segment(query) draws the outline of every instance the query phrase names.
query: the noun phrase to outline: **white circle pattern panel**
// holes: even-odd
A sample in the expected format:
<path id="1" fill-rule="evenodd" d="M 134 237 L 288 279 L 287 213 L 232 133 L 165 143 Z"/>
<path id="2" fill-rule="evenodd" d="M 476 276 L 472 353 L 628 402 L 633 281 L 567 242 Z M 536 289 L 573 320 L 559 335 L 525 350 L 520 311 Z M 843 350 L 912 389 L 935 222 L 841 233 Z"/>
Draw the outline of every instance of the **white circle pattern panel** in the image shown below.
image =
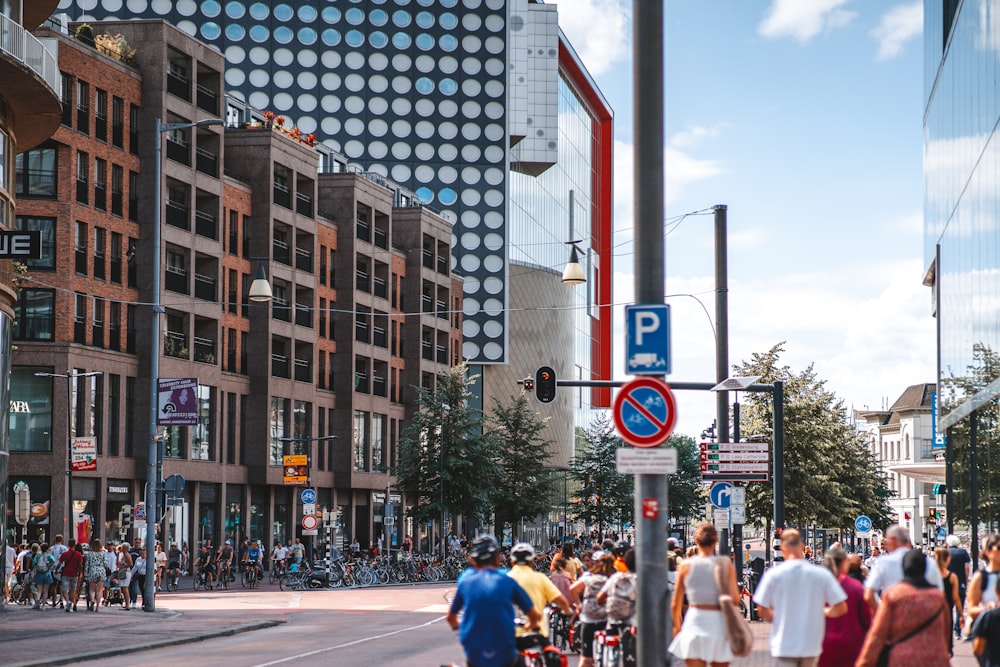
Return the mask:
<path id="1" fill-rule="evenodd" d="M 511 0 L 276 0 L 272 3 L 261 0 L 60 0 L 59 8 L 76 21 L 101 6 L 108 15 L 126 12 L 139 19 L 163 18 L 221 50 L 227 57 L 225 84 L 229 92 L 258 108 L 278 111 L 305 133 L 318 132 L 321 143 L 344 152 L 356 168 L 383 173 L 415 192 L 419 184 L 422 198 L 454 222 L 452 264 L 463 275 L 467 301 L 472 307 L 465 320 L 463 352 L 473 360 L 486 361 L 503 359 L 505 286 L 506 131 L 507 63 L 506 17 Z"/>

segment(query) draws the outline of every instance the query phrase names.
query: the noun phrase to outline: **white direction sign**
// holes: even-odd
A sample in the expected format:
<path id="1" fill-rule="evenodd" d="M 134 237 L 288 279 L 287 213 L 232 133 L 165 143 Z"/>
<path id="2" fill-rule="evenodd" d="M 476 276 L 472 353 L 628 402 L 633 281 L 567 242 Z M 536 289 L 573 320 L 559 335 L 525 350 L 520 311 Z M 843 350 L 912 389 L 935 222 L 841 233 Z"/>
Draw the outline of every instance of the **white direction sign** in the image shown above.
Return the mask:
<path id="1" fill-rule="evenodd" d="M 707 472 L 724 473 L 728 472 L 735 473 L 769 473 L 769 466 L 767 462 L 753 463 L 714 463 L 710 462 L 707 466 L 703 465 L 703 472 Z"/>
<path id="2" fill-rule="evenodd" d="M 678 466 L 677 452 L 675 448 L 619 448 L 616 452 L 616 471 L 620 474 L 676 474 Z"/>
<path id="3" fill-rule="evenodd" d="M 730 512 L 728 509 L 713 509 L 712 515 L 713 523 L 718 527 L 724 527 L 728 529 Z"/>

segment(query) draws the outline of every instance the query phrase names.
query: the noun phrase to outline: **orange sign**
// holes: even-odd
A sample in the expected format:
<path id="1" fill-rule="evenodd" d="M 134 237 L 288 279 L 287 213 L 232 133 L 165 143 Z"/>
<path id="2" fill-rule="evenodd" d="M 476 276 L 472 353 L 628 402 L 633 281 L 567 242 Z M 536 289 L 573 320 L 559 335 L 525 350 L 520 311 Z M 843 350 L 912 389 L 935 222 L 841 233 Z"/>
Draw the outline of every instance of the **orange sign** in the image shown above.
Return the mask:
<path id="1" fill-rule="evenodd" d="M 284 467 L 283 482 L 284 485 L 306 485 L 308 480 L 308 455 L 285 455 L 283 458 L 283 469 Z"/>

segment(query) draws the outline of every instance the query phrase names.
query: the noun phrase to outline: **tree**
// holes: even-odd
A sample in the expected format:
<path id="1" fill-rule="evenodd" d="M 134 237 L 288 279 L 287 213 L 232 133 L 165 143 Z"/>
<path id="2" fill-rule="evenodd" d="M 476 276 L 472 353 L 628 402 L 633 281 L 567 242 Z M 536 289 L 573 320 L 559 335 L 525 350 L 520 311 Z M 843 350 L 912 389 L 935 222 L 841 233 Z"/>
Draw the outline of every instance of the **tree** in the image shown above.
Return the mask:
<path id="1" fill-rule="evenodd" d="M 469 407 L 469 399 L 473 397 L 469 389 L 476 378 L 467 376 L 467 367 L 464 363 L 438 373 L 433 391 L 418 386 L 417 408 L 399 443 L 399 459 L 396 471 L 398 485 L 406 494 L 411 506 L 407 514 L 420 523 L 440 518 L 444 512 L 482 520 L 489 514 L 491 497 L 499 479 L 499 467 L 492 453 L 491 436 L 482 432 L 482 412 Z"/>
<path id="2" fill-rule="evenodd" d="M 578 483 L 578 495 L 574 502 L 573 518 L 590 526 L 596 525 L 600 533 L 604 534 L 606 526 L 621 527 L 634 519 L 634 488 L 633 477 L 616 473 L 616 450 L 625 444 L 615 433 L 613 423 L 606 414 L 600 414 L 583 433 L 578 432 L 576 447 L 577 454 L 571 462 L 570 476 Z"/>
<path id="3" fill-rule="evenodd" d="M 779 343 L 763 354 L 755 353 L 750 360 L 734 367 L 735 374 L 743 376 L 760 375 L 763 382 L 783 381 L 784 385 L 784 445 L 785 513 L 787 525 L 804 527 L 814 523 L 820 527 L 850 527 L 855 517 L 866 513 L 878 527 L 888 522 L 890 510 L 887 500 L 892 495 L 863 438 L 848 421 L 843 401 L 825 388 L 825 381 L 818 378 L 812 365 L 796 375 L 789 367 L 780 365 L 780 355 L 784 350 L 784 343 Z M 771 395 L 749 392 L 740 420 L 741 433 L 763 434 L 773 441 L 773 409 Z M 774 493 L 770 484 L 752 483 L 747 486 L 747 520 L 763 522 L 770 532 Z"/>
<path id="4" fill-rule="evenodd" d="M 668 476 L 668 506 L 671 519 L 700 515 L 705 502 L 705 486 L 701 479 L 700 460 L 700 448 L 694 438 L 686 435 L 671 435 L 666 446 L 677 449 L 678 459 L 678 473 Z"/>
<path id="5" fill-rule="evenodd" d="M 520 520 L 533 518 L 549 509 L 554 491 L 554 479 L 546 467 L 553 443 L 539 436 L 546 423 L 537 413 L 529 408 L 526 393 L 522 392 L 505 405 L 495 398 L 489 422 L 495 448 L 494 457 L 500 469 L 500 479 L 491 498 L 495 516 L 495 522 L 498 527 L 509 521 L 515 527 Z"/>

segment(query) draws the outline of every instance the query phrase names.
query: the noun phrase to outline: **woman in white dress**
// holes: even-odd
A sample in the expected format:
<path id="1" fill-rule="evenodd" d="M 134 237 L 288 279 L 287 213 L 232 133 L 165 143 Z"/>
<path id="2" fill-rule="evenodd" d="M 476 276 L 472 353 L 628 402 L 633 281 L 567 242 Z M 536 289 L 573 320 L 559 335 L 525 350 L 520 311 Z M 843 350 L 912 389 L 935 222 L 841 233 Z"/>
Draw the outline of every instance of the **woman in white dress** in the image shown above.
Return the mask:
<path id="1" fill-rule="evenodd" d="M 727 593 L 735 600 L 740 600 L 734 569 L 728 558 L 723 561 L 730 591 L 719 591 L 716 584 L 715 569 L 717 560 L 715 554 L 718 536 L 715 526 L 709 523 L 699 525 L 694 535 L 697 551 L 696 555 L 681 562 L 677 570 L 677 579 L 672 601 L 673 630 L 674 636 L 669 648 L 670 653 L 685 661 L 686 667 L 725 667 L 734 659 L 726 635 L 724 622 L 719 604 L 719 595 Z M 688 607 L 685 615 L 684 610 L 685 595 L 687 599 Z"/>

